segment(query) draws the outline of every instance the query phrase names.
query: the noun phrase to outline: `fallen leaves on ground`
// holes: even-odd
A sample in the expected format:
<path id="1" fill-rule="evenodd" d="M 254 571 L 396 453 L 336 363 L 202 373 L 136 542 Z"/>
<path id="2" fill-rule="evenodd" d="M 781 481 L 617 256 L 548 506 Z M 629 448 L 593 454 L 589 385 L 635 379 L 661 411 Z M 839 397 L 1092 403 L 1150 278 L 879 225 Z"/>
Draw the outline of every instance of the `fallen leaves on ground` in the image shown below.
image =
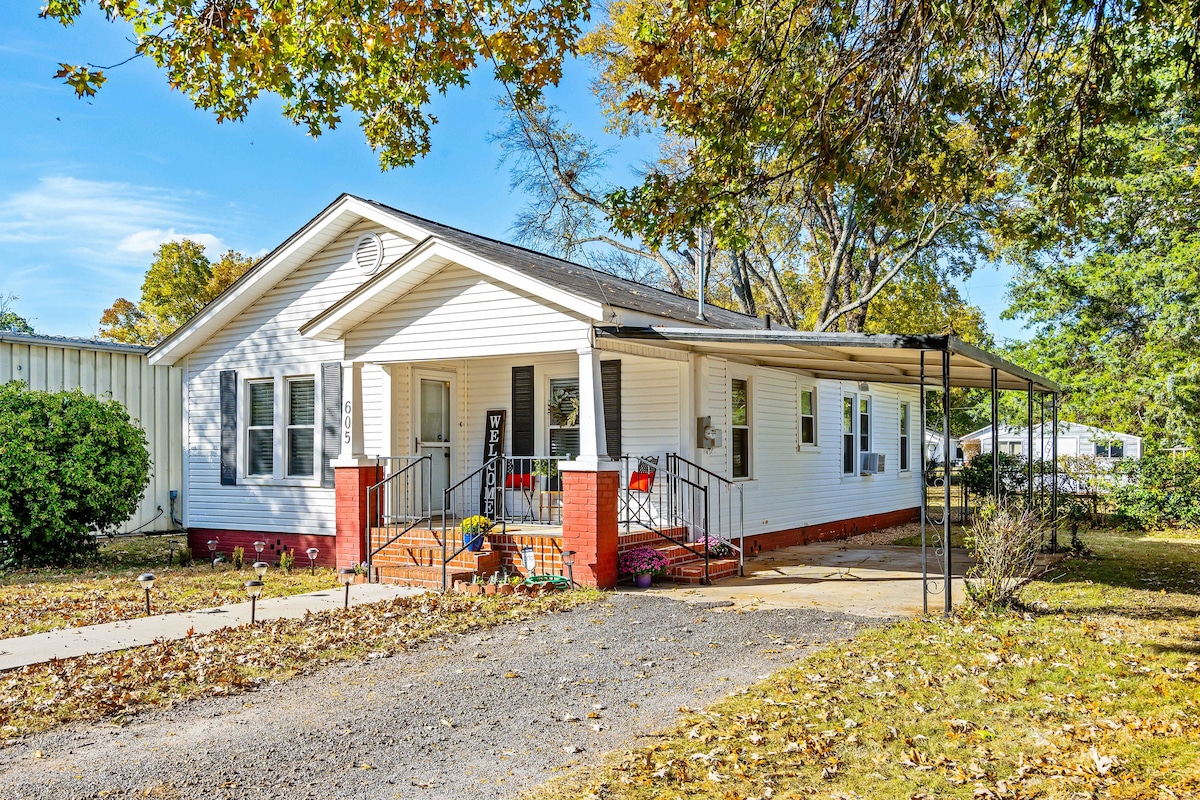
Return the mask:
<path id="1" fill-rule="evenodd" d="M 457 595 L 428 594 L 314 614 L 301 619 L 275 620 L 255 626 L 247 625 L 112 653 L 61 660 L 0 673 L 0 741 L 74 720 L 85 720 L 131 713 L 141 707 L 181 701 L 195 696 L 223 696 L 253 689 L 269 681 L 282 680 L 343 659 L 393 654 L 434 637 L 447 636 L 563 609 L 597 598 L 594 592 L 582 591 L 531 598 L 516 595 L 485 598 Z"/>

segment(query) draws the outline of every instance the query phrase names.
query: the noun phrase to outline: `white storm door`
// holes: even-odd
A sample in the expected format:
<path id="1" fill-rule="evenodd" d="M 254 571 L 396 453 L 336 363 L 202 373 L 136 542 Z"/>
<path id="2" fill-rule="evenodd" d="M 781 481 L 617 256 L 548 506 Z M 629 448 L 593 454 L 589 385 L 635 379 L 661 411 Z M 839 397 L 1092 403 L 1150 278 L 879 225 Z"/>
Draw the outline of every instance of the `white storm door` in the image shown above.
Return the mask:
<path id="1" fill-rule="evenodd" d="M 431 481 L 429 497 L 432 506 L 427 513 L 442 509 L 443 493 L 450 486 L 452 456 L 451 443 L 453 424 L 451 405 L 451 381 L 440 378 L 420 377 L 416 404 L 417 436 L 416 447 L 418 456 L 431 456 Z"/>

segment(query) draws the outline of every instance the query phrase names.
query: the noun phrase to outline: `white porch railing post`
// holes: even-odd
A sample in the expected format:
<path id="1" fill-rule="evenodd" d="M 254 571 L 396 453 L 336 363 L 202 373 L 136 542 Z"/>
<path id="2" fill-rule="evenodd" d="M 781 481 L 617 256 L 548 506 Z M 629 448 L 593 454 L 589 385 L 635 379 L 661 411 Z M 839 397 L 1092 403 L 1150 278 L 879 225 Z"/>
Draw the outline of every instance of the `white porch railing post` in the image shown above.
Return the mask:
<path id="1" fill-rule="evenodd" d="M 579 417 L 580 453 L 576 460 L 580 468 L 589 469 L 598 469 L 602 453 L 607 454 L 606 433 L 604 424 L 600 350 L 589 346 L 578 349 L 579 361 L 579 389 L 580 411 Z"/>

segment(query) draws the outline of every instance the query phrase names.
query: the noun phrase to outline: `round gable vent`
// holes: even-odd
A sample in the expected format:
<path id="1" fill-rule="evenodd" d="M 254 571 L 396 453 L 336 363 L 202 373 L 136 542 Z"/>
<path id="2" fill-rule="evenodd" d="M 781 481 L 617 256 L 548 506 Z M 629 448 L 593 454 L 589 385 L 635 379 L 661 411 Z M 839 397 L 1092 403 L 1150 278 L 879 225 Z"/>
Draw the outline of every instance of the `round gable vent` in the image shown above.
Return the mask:
<path id="1" fill-rule="evenodd" d="M 363 274 L 368 275 L 373 275 L 382 263 L 384 250 L 382 240 L 378 234 L 371 232 L 362 235 L 356 242 L 353 255 L 354 260 Z"/>

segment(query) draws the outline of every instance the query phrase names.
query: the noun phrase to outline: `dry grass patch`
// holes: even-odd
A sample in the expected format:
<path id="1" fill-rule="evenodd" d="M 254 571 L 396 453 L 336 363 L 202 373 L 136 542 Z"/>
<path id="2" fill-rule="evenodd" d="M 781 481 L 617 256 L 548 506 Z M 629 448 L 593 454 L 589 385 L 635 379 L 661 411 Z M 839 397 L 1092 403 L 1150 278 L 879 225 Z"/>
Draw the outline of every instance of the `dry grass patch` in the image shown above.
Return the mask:
<path id="1" fill-rule="evenodd" d="M 124 716 L 145 707 L 173 703 L 201 696 L 223 696 L 251 690 L 268 682 L 284 680 L 334 662 L 355 658 L 386 656 L 436 637 L 453 635 L 571 607 L 598 598 L 600 593 L 583 590 L 534 598 L 515 596 L 484 598 L 456 595 L 427 594 L 316 614 L 301 619 L 275 620 L 255 626 L 244 625 L 207 634 L 113 653 L 62 660 L 0 673 L 0 741 L 73 721 Z"/>
<path id="2" fill-rule="evenodd" d="M 614 755 L 602 770 L 566 778 L 537 795 L 544 798 L 809 798 L 985 799 L 998 798 L 1175 798 L 1200 796 L 1200 642 L 1194 622 L 1200 610 L 1200 543 L 1183 533 L 1141 537 L 1106 531 L 1088 538 L 1096 556 L 1071 559 L 1025 591 L 1035 611 L 907 621 L 888 628 L 867 630 L 851 643 L 821 652 L 701 712 L 686 712 L 680 724 L 642 748 Z"/>
<path id="3" fill-rule="evenodd" d="M 119 538 L 103 542 L 97 564 L 80 568 L 23 570 L 0 574 L 0 639 L 66 628 L 112 622 L 144 615 L 144 593 L 135 579 L 143 572 L 152 571 L 159 577 L 152 594 L 153 613 L 186 611 L 246 601 L 244 583 L 255 576 L 249 565 L 255 558 L 251 550 L 243 570 L 235 570 L 228 564 L 219 564 L 214 571 L 203 559 L 186 568 L 168 564 L 168 537 Z M 317 569 L 314 576 L 298 565 L 289 576 L 273 567 L 268 574 L 265 596 L 281 596 L 326 589 L 338 585 L 333 569 Z"/>

